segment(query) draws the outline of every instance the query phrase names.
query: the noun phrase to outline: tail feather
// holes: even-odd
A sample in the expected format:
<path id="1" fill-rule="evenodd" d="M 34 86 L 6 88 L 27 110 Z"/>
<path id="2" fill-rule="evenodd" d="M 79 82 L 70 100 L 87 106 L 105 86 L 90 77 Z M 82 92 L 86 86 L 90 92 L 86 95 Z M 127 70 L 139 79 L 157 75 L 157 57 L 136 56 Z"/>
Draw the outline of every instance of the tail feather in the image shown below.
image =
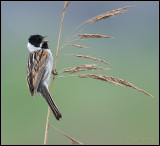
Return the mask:
<path id="1" fill-rule="evenodd" d="M 50 96 L 50 92 L 49 94 L 47 87 L 46 89 L 46 86 L 42 86 L 41 89 L 40 87 L 38 93 L 39 91 L 44 98 L 45 98 L 53 113 L 56 119 L 59 120 L 61 117 L 62 119 L 62 116 L 57 107 L 53 100 L 54 99 Z"/>

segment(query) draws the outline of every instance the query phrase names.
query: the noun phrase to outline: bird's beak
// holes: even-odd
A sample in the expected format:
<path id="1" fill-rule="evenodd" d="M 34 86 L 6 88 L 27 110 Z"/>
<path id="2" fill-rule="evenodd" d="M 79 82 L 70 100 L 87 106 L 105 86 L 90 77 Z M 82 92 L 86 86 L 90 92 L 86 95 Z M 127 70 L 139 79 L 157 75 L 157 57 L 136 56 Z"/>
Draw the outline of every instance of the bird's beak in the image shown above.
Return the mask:
<path id="1" fill-rule="evenodd" d="M 43 42 L 41 43 L 48 42 L 50 41 L 43 39 L 48 36 L 43 36 L 42 41 Z"/>

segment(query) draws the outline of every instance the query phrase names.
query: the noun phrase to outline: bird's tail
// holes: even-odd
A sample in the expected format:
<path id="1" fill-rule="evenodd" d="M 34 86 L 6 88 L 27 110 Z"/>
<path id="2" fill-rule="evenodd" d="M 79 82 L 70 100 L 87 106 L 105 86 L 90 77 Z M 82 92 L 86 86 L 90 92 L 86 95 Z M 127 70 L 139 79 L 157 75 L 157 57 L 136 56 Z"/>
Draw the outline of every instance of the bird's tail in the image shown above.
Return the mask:
<path id="1" fill-rule="evenodd" d="M 39 91 L 44 98 L 45 98 L 53 113 L 56 119 L 59 120 L 61 117 L 62 119 L 62 116 L 57 107 L 53 100 L 53 98 L 51 97 L 49 92 L 47 88 L 45 87 L 47 86 L 43 86 L 42 88 L 42 86 L 38 89 L 38 93 Z"/>

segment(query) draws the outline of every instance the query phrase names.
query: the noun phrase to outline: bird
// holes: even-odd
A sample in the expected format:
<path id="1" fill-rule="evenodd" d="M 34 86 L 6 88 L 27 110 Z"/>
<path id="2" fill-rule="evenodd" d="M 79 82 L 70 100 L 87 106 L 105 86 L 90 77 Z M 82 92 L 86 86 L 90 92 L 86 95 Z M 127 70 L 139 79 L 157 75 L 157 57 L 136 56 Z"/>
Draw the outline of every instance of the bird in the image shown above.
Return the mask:
<path id="1" fill-rule="evenodd" d="M 36 92 L 40 94 L 40 95 L 44 97 L 52 111 L 56 119 L 58 120 L 63 117 L 62 116 L 57 107 L 54 101 L 49 92 L 48 87 L 50 83 L 50 78 L 52 73 L 58 73 L 52 71 L 53 61 L 53 57 L 51 51 L 48 47 L 48 40 L 44 40 L 46 36 L 42 36 L 38 34 L 34 35 L 32 35 L 29 37 L 27 47 L 29 51 L 29 55 L 27 67 L 27 82 L 28 88 L 32 97 Z"/>

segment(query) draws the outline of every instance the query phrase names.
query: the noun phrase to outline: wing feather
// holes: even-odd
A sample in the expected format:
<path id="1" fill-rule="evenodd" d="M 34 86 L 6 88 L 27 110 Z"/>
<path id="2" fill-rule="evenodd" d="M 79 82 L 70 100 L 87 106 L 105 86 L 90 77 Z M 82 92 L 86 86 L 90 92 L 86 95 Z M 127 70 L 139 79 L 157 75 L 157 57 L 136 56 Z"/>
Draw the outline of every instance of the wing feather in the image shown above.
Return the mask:
<path id="1" fill-rule="evenodd" d="M 37 91 L 37 89 L 45 71 L 45 67 L 47 60 L 47 51 L 43 50 L 39 50 L 37 51 L 33 51 L 35 52 L 30 53 L 28 61 L 27 72 L 27 82 L 29 90 L 31 94 L 31 96 L 33 96 L 35 91 Z"/>

